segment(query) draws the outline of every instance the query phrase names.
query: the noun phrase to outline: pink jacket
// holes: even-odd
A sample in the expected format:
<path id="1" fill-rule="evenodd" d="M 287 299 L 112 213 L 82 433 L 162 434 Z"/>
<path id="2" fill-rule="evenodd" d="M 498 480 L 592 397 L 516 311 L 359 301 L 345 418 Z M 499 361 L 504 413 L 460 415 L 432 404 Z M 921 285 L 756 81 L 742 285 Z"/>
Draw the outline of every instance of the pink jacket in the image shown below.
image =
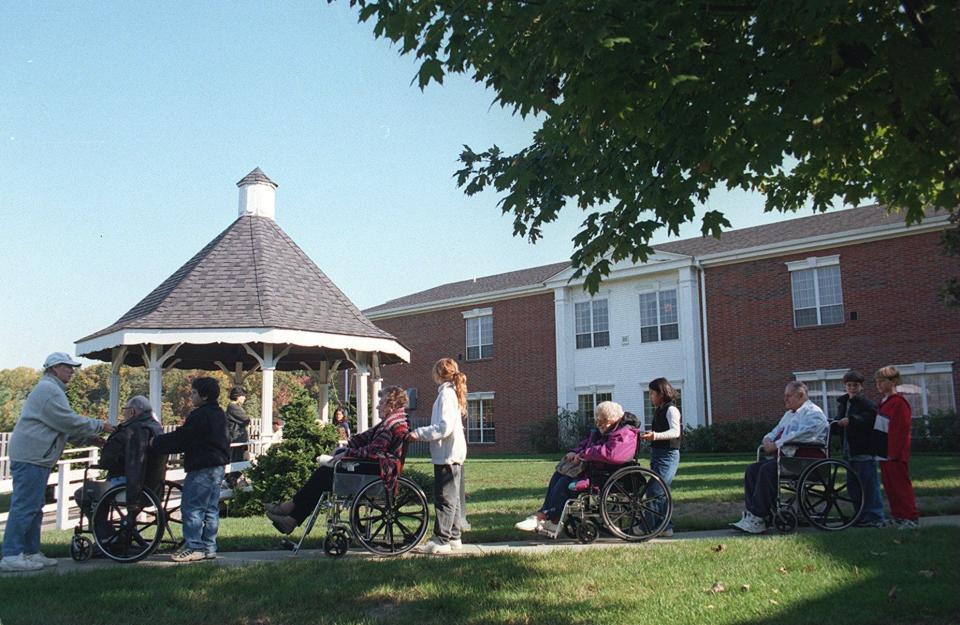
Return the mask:
<path id="1" fill-rule="evenodd" d="M 593 429 L 588 437 L 581 441 L 573 451 L 581 456 L 585 461 L 616 465 L 628 462 L 635 457 L 637 442 L 637 430 L 633 427 L 625 424 L 621 422 L 605 434 L 601 433 L 597 429 Z"/>

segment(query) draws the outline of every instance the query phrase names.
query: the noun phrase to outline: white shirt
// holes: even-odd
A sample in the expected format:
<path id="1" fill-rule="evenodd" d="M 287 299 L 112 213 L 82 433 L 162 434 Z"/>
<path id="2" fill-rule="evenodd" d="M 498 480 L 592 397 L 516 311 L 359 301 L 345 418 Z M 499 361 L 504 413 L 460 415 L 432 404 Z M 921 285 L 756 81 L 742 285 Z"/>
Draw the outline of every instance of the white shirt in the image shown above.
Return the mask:
<path id="1" fill-rule="evenodd" d="M 802 406 L 795 411 L 786 411 L 778 424 L 765 437 L 774 442 L 778 448 L 782 448 L 784 444 L 816 443 L 826 445 L 829 426 L 825 415 L 819 407 L 808 399 Z"/>

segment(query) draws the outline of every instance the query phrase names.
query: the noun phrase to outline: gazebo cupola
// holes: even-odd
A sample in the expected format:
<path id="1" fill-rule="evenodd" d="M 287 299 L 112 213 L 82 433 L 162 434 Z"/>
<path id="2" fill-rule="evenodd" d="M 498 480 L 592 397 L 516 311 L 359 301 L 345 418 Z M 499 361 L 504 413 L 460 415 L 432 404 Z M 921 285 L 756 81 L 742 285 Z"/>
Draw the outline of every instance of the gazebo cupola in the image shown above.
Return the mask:
<path id="1" fill-rule="evenodd" d="M 241 384 L 247 375 L 262 371 L 262 436 L 269 440 L 272 434 L 273 380 L 275 370 L 304 370 L 318 376 L 320 398 L 326 398 L 326 389 L 338 370 L 353 369 L 357 378 L 358 431 L 377 420 L 367 397 L 380 389 L 380 365 L 409 361 L 409 350 L 366 318 L 275 222 L 276 184 L 257 167 L 239 182 L 239 215 L 233 223 L 113 324 L 76 342 L 78 355 L 112 363 L 110 398 L 110 419 L 116 421 L 119 404 L 119 369 L 121 365 L 148 367 L 150 374 L 150 399 L 156 413 L 160 413 L 162 373 L 167 368 L 220 370 L 232 376 L 234 384 Z M 326 401 L 321 401 L 322 418 L 326 420 Z"/>

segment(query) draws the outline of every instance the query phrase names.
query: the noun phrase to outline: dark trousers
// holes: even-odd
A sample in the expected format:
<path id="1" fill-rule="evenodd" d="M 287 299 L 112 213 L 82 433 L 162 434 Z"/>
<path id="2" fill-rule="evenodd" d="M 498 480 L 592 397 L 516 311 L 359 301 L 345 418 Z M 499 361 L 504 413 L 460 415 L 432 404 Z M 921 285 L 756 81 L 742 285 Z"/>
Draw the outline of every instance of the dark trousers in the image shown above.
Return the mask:
<path id="1" fill-rule="evenodd" d="M 451 540 L 461 539 L 460 500 L 460 489 L 461 481 L 460 477 L 462 466 L 457 464 L 447 465 L 435 464 L 434 469 L 434 489 L 435 513 L 434 541 L 444 545 Z"/>
<path id="2" fill-rule="evenodd" d="M 885 460 L 880 462 L 881 476 L 883 485 L 893 518 L 899 520 L 917 520 L 919 516 L 916 506 L 914 490 L 909 475 L 908 463 L 894 460 Z"/>
<path id="3" fill-rule="evenodd" d="M 294 511 L 288 515 L 297 520 L 299 525 L 311 515 L 322 494 L 332 490 L 333 476 L 333 467 L 321 466 L 315 470 L 307 482 L 292 498 L 295 505 Z"/>
<path id="4" fill-rule="evenodd" d="M 577 478 L 572 478 L 562 474 L 555 472 L 549 482 L 544 502 L 540 509 L 551 522 L 555 523 L 559 522 L 565 503 L 572 496 L 568 488 L 571 483 L 577 481 Z"/>
<path id="5" fill-rule="evenodd" d="M 745 508 L 754 515 L 761 517 L 765 517 L 769 514 L 776 499 L 777 487 L 777 459 L 766 459 L 749 465 L 745 473 L 744 482 L 744 492 Z"/>

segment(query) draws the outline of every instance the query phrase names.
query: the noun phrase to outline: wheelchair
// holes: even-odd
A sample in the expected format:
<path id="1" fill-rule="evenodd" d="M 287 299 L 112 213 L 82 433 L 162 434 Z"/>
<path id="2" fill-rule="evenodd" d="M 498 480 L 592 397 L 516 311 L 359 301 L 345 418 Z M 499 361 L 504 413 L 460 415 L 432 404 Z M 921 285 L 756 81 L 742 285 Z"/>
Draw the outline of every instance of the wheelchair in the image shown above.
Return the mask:
<path id="1" fill-rule="evenodd" d="M 81 511 L 80 518 L 70 542 L 70 555 L 77 562 L 87 561 L 96 554 L 120 563 L 133 563 L 145 559 L 163 545 L 175 549 L 182 544 L 182 519 L 180 511 L 182 489 L 179 483 L 163 479 L 166 460 L 164 455 L 159 473 L 155 468 L 151 474 L 160 478 L 155 480 L 148 479 L 141 491 L 140 499 L 136 506 L 139 510 L 135 515 L 129 514 L 125 483 L 110 487 L 101 493 L 97 493 L 102 482 L 90 480 L 88 474 L 90 470 L 102 470 L 99 465 L 88 465 L 85 470 L 83 484 L 79 501 Z M 85 519 L 90 527 L 85 530 Z"/>
<path id="2" fill-rule="evenodd" d="M 401 475 L 397 479 L 396 490 L 387 488 L 380 476 L 379 462 L 370 460 L 343 458 L 334 461 L 333 486 L 331 492 L 322 494 L 307 521 L 302 535 L 297 543 L 285 538 L 281 544 L 296 555 L 322 513 L 326 518 L 326 534 L 323 541 L 324 552 L 330 557 L 339 558 L 346 554 L 352 544 L 358 544 L 369 552 L 379 556 L 396 556 L 408 552 L 420 543 L 428 529 L 429 511 L 426 495 L 416 483 Z"/>
<path id="3" fill-rule="evenodd" d="M 830 439 L 829 432 L 826 445 L 815 444 L 785 445 L 794 448 L 793 456 L 784 455 L 780 449 L 777 454 L 777 490 L 775 502 L 766 520 L 768 527 L 772 525 L 781 532 L 788 533 L 796 530 L 802 518 L 818 529 L 826 531 L 839 531 L 854 525 L 863 511 L 863 493 L 859 478 L 853 468 L 844 460 L 829 457 Z M 762 459 L 762 446 L 757 453 L 758 462 Z"/>
<path id="4" fill-rule="evenodd" d="M 558 526 L 565 535 L 586 544 L 595 541 L 604 529 L 616 537 L 629 542 L 642 542 L 654 537 L 666 529 L 672 516 L 673 506 L 670 491 L 662 478 L 652 470 L 639 466 L 635 460 L 623 465 L 593 472 L 590 487 L 565 503 Z"/>

